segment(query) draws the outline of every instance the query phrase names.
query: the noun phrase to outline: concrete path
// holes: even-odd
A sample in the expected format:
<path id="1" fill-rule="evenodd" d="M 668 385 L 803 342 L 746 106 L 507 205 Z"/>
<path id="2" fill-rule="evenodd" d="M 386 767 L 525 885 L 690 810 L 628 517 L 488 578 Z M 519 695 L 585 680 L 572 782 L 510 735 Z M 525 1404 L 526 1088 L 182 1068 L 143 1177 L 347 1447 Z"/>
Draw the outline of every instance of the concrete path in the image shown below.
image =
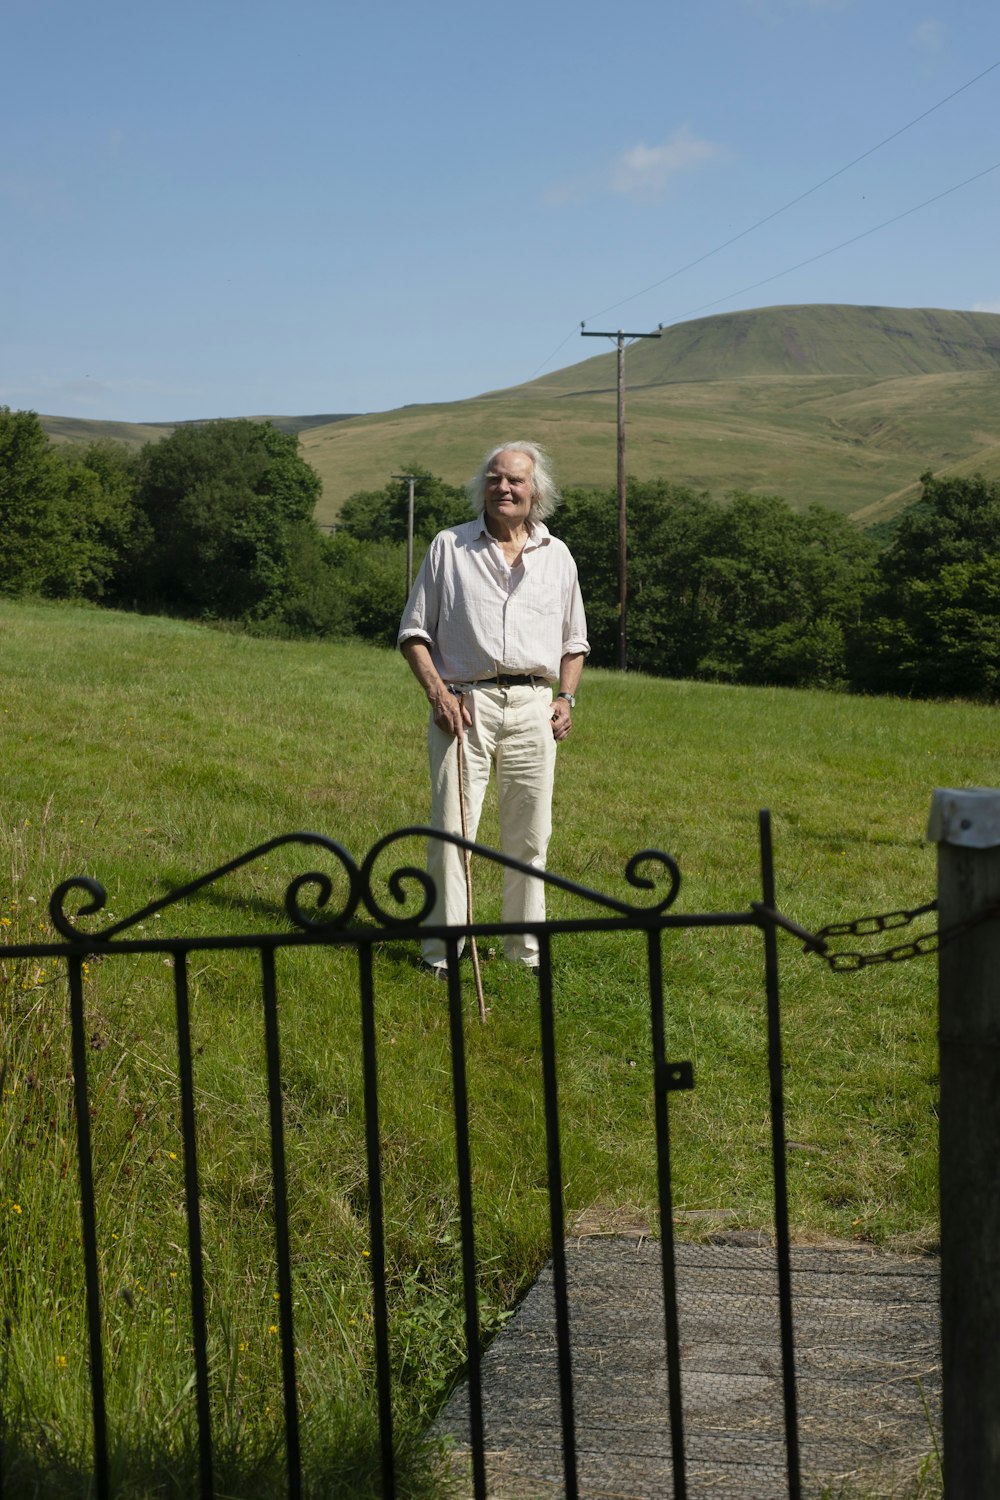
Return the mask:
<path id="1" fill-rule="evenodd" d="M 903 1496 L 935 1444 L 941 1411 L 937 1260 L 899 1258 L 862 1250 L 801 1247 L 791 1252 L 803 1487 L 805 1496 Z M 774 1251 L 766 1246 L 725 1243 L 677 1246 L 682 1375 L 689 1496 L 768 1500 L 787 1495 Z M 571 1239 L 567 1244 L 580 1494 L 587 1497 L 668 1497 L 672 1495 L 659 1245 L 648 1238 Z M 548 1265 L 484 1360 L 484 1409 L 490 1494 L 498 1500 L 559 1496 L 564 1492 L 551 1273 Z M 467 1391 L 457 1391 L 439 1424 L 462 1452 L 468 1445 Z"/>

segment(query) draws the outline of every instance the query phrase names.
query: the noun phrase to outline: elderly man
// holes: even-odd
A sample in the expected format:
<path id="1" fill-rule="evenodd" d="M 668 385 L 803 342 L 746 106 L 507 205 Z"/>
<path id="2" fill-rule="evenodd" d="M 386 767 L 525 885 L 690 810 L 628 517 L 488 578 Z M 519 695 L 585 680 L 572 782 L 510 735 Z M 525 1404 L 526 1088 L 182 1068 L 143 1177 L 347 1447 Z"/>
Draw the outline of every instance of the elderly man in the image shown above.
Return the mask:
<path id="1" fill-rule="evenodd" d="M 470 839 L 475 836 L 491 766 L 496 767 L 502 851 L 535 868 L 544 869 L 551 828 L 551 805 L 556 747 L 571 732 L 575 695 L 589 646 L 575 563 L 566 546 L 550 534 L 544 522 L 560 499 L 543 452 L 530 442 L 513 442 L 493 450 L 467 488 L 477 519 L 443 530 L 432 541 L 402 616 L 398 644 L 430 703 L 428 735 L 432 791 L 431 825 L 448 832 L 462 833 L 457 743 L 463 741 L 466 814 Z M 454 845 L 431 839 L 428 850 L 428 870 L 438 895 L 429 922 L 452 925 L 466 921 L 463 854 Z M 504 877 L 503 921 L 513 923 L 544 920 L 546 899 L 542 881 L 508 869 Z M 527 931 L 504 939 L 506 957 L 532 969 L 539 963 L 537 939 Z M 439 977 L 447 975 L 445 941 L 430 937 L 422 945 L 424 965 Z"/>

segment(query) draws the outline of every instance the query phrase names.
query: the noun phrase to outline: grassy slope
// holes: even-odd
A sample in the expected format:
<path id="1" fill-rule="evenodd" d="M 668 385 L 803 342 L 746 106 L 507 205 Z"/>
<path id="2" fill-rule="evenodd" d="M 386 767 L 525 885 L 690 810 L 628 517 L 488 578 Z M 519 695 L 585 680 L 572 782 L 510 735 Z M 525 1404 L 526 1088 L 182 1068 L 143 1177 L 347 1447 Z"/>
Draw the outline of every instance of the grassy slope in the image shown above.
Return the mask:
<path id="1" fill-rule="evenodd" d="M 43 429 L 54 442 L 62 444 L 85 444 L 94 441 L 115 441 L 134 447 L 158 440 L 173 431 L 176 425 L 195 425 L 210 419 L 200 419 L 184 424 L 162 423 L 125 423 L 62 417 L 44 414 L 39 417 Z M 301 432 L 316 426 L 325 426 L 348 419 L 350 414 L 318 414 L 310 416 L 254 416 L 250 420 L 270 422 L 281 431 L 289 433 Z"/>
<path id="2" fill-rule="evenodd" d="M 266 643 L 163 620 L 0 601 L 4 686 L 0 716 L 0 922 L 7 937 L 46 932 L 45 901 L 60 878 L 83 872 L 103 880 L 118 917 L 277 832 L 309 826 L 336 837 L 359 859 L 382 833 L 425 816 L 423 703 L 397 656 L 361 646 Z M 622 870 L 635 849 L 659 845 L 680 860 L 682 911 L 745 909 L 758 892 L 755 811 L 774 809 L 779 905 L 805 925 L 919 904 L 933 892 L 934 854 L 921 837 L 934 785 L 1000 785 L 993 709 L 670 682 L 591 671 L 585 678 L 574 739 L 560 755 L 552 868 L 597 889 L 626 894 Z M 789 1138 L 794 1231 L 911 1245 L 935 1234 L 935 970 L 931 960 L 836 976 L 782 942 Z M 170 1448 L 174 1407 L 186 1379 L 183 1224 L 170 975 L 156 962 L 94 965 L 87 994 L 115 1441 L 141 1429 L 155 1453 Z M 355 966 L 346 954 L 305 953 L 282 962 L 282 1017 L 299 1345 L 310 1464 L 330 1447 L 364 1472 L 374 1450 L 366 1383 L 371 1369 Z M 199 1118 L 214 1358 L 227 1383 L 217 1415 L 238 1493 L 270 1493 L 258 1474 L 278 1409 L 264 1092 L 254 975 L 245 962 L 204 956 L 192 964 Z M 19 1332 L 12 1352 L 32 1402 L 70 1443 L 86 1426 L 75 1195 L 62 1165 L 73 1156 L 64 991 L 51 972 L 2 964 L 7 1070 L 0 1147 L 7 1170 L 0 1279 Z M 420 1420 L 460 1361 L 460 1307 L 445 1016 L 439 988 L 416 972 L 411 948 L 387 942 L 376 959 L 391 1294 L 399 1335 L 394 1354 L 401 1430 Z M 694 1062 L 697 1088 L 671 1105 L 677 1209 L 728 1211 L 732 1225 L 766 1225 L 771 1215 L 760 942 L 747 932 L 690 930 L 667 941 L 669 1051 Z M 654 1188 L 648 1026 L 637 944 L 582 938 L 558 944 L 555 953 L 567 1210 L 653 1216 Z M 507 1303 L 547 1253 L 534 984 L 498 960 L 483 964 L 490 1024 L 468 1028 L 478 1245 L 486 1317 Z M 169 918 L 171 932 L 275 927 L 286 881 L 317 856 L 273 857 Z M 496 873 L 476 868 L 477 916 L 499 915 Z M 488 813 L 480 836 L 496 842 L 495 816 Z M 554 915 L 578 910 L 559 894 Z"/>
<path id="3" fill-rule="evenodd" d="M 880 521 L 897 512 L 921 471 L 968 463 L 990 471 L 1000 439 L 996 410 L 1000 373 L 1000 315 L 820 305 L 768 308 L 698 319 L 666 329 L 661 340 L 640 342 L 628 352 L 628 467 L 643 478 L 665 476 L 721 497 L 734 487 L 784 495 L 796 509 L 813 502 Z M 302 430 L 303 452 L 323 478 L 324 492 L 316 517 L 329 524 L 348 495 L 361 488 L 381 487 L 391 473 L 418 463 L 456 484 L 464 481 L 487 446 L 506 437 L 531 435 L 550 446 L 564 484 L 613 484 L 615 469 L 615 354 L 608 351 L 523 385 L 452 403 L 414 406 L 316 425 L 316 419 L 291 419 Z M 96 436 L 101 426 L 45 417 L 46 430 L 61 438 Z M 164 429 L 134 429 L 144 439 Z M 111 435 L 130 436 L 123 423 Z"/>
<path id="4" fill-rule="evenodd" d="M 83 871 L 104 879 L 118 914 L 274 833 L 308 825 L 337 837 L 359 857 L 386 830 L 424 817 L 425 802 L 422 704 L 395 655 L 357 646 L 314 646 L 258 642 L 176 623 L 97 612 L 0 605 L 6 678 L 2 717 L 6 860 L 21 901 L 30 892 L 41 905 L 58 878 Z M 925 897 L 933 881 L 933 857 L 920 838 L 933 785 L 997 784 L 1000 762 L 991 709 L 658 681 L 593 671 L 587 677 L 574 743 L 564 752 L 557 797 L 554 868 L 600 888 L 621 890 L 624 865 L 634 849 L 652 844 L 675 853 L 685 875 L 684 910 L 744 907 L 757 891 L 754 815 L 761 804 L 775 809 L 781 904 L 809 925 Z M 831 1006 L 853 1016 L 857 996 L 867 996 L 856 1019 L 898 990 L 931 1021 L 931 965 L 836 980 L 790 951 L 785 955 L 796 978 L 788 1021 L 794 1060 L 802 992 L 832 1058 L 845 1038 L 826 1034 Z M 740 1013 L 756 1008 L 754 965 L 703 956 L 730 950 L 729 937 L 678 939 L 678 970 L 694 984 L 677 988 L 682 1035 L 698 1037 L 697 1006 L 738 978 Z M 864 1210 L 878 1235 L 926 1225 L 932 1202 L 892 1192 Z M 849 1227 L 820 1191 L 803 1199 L 797 1212 L 805 1227 Z M 695 1174 L 681 1191 L 694 1207 L 725 1196 L 718 1161 L 714 1179 Z M 585 1011 L 593 1006 L 587 987 L 600 969 L 588 960 L 568 965 L 565 975 Z M 838 1140 L 846 1122 L 835 1113 L 798 1128 Z M 394 955 L 386 972 L 408 992 L 415 982 L 406 955 Z M 517 982 L 500 963 L 489 970 L 499 987 Z M 479 876 L 487 908 L 496 880 L 487 869 Z M 848 1088 L 863 1094 L 870 1081 L 857 1077 Z M 487 820 L 482 834 L 495 842 L 496 826 Z M 643 1029 L 631 998 L 628 1015 Z M 220 917 L 202 908 L 198 922 Z M 719 1086 L 707 1077 L 706 1098 Z"/>
<path id="5" fill-rule="evenodd" d="M 720 496 L 736 486 L 784 495 L 797 508 L 816 502 L 851 514 L 909 483 L 924 469 L 949 463 L 1000 442 L 994 407 L 1000 375 L 1000 316 L 946 311 L 809 306 L 765 309 L 701 319 L 665 330 L 662 340 L 639 342 L 628 354 L 628 466 L 643 477 L 667 476 Z M 399 463 L 421 462 L 455 483 L 465 478 L 479 452 L 500 436 L 528 432 L 550 445 L 565 484 L 613 482 L 615 355 L 608 352 L 519 387 L 444 406 L 416 407 L 354 419 L 336 431 L 315 428 L 304 440 L 305 452 L 325 480 L 320 519 L 329 520 L 352 490 L 385 482 L 382 476 Z"/>
<path id="6" fill-rule="evenodd" d="M 935 472 L 941 477 L 970 478 L 976 475 L 981 475 L 993 483 L 1000 482 L 1000 445 L 981 449 L 971 457 L 938 467 Z M 871 504 L 855 514 L 856 521 L 865 528 L 890 519 L 919 500 L 923 488 L 918 481 Z"/>

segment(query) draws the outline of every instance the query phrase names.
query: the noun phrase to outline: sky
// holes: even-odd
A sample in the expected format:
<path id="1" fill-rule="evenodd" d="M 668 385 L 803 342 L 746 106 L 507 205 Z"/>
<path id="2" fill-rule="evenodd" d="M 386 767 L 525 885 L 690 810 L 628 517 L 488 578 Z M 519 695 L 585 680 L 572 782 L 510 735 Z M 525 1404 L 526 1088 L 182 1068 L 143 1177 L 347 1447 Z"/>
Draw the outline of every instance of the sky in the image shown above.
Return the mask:
<path id="1" fill-rule="evenodd" d="M 637 331 L 742 308 L 819 302 L 1000 311 L 1000 29 L 996 0 L 522 0 L 495 7 L 469 0 L 372 0 L 347 6 L 337 0 L 175 0 L 170 6 L 108 0 L 1 0 L 4 86 L 0 94 L 0 404 L 56 415 L 136 422 L 267 414 L 353 413 L 476 396 L 591 357 L 602 347 L 579 328 Z"/>

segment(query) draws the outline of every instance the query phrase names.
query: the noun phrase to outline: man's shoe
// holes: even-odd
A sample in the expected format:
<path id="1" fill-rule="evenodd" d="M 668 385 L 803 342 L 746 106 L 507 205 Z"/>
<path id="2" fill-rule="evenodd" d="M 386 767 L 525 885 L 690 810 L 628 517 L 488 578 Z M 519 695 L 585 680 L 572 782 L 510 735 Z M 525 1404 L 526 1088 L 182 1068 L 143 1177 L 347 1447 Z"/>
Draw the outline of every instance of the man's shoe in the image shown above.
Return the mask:
<path id="1" fill-rule="evenodd" d="M 437 980 L 447 981 L 448 977 L 448 969 L 446 963 L 433 964 L 421 959 L 420 967 L 421 971 L 430 977 Z"/>

